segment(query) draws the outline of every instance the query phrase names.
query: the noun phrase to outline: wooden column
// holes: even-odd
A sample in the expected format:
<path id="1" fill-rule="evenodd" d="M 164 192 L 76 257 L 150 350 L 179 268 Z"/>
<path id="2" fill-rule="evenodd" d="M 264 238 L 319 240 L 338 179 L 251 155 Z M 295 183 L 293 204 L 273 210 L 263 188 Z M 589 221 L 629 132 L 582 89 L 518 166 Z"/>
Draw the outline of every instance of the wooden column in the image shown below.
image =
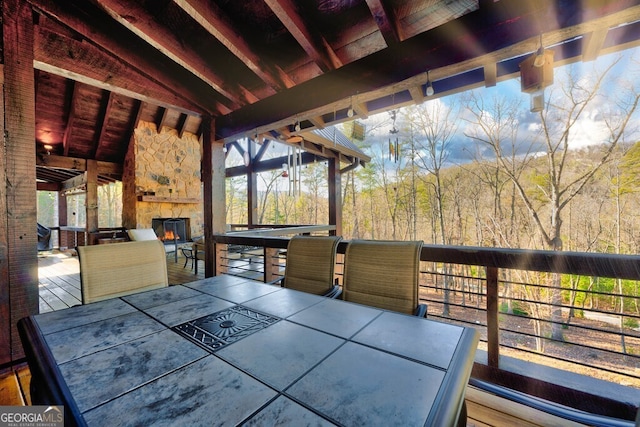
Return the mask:
<path id="1" fill-rule="evenodd" d="M 57 196 L 58 194 L 58 227 L 65 226 L 67 225 L 67 213 L 68 215 L 67 206 L 67 199 L 63 191 L 58 191 Z M 58 229 L 58 247 L 61 247 L 61 242 L 62 232 Z"/>
<path id="2" fill-rule="evenodd" d="M 225 233 L 226 227 L 225 178 L 226 180 L 225 162 L 224 143 L 214 141 L 215 129 L 215 123 L 211 116 L 203 117 L 203 132 L 202 137 L 203 147 L 202 176 L 204 188 L 204 214 L 205 248 L 205 277 L 211 277 L 216 274 L 215 265 L 215 252 L 213 242 L 213 234 L 218 233 Z"/>
<path id="3" fill-rule="evenodd" d="M 253 141 L 249 139 L 248 148 L 249 156 L 251 160 L 248 167 L 247 180 L 247 222 L 250 229 L 255 223 L 256 225 L 258 206 L 257 181 L 257 176 L 254 170 L 254 151 L 255 145 Z"/>
<path id="4" fill-rule="evenodd" d="M 328 161 L 328 172 L 329 204 L 329 225 L 336 225 L 336 230 L 329 233 L 338 236 L 342 235 L 342 210 L 341 187 L 341 176 L 339 159 L 335 158 L 330 158 Z"/>
<path id="5" fill-rule="evenodd" d="M 498 288 L 499 284 L 498 273 L 498 269 L 494 267 L 486 267 L 487 304 L 487 338 L 488 366 L 496 368 L 499 368 L 499 336 L 499 297 Z"/>
<path id="6" fill-rule="evenodd" d="M 15 324 L 19 319 L 38 312 L 38 288 L 36 214 L 35 139 L 35 89 L 33 65 L 33 52 L 34 34 L 32 10 L 30 4 L 21 0 L 4 0 L 2 10 L 4 70 L 4 89 L 0 106 L 4 120 L 4 127 L 1 133 L 4 137 L 4 151 L 0 157 L 0 178 L 4 184 L 0 188 L 0 210 L 2 214 L 0 225 L 0 365 L 24 356 Z"/>
<path id="7" fill-rule="evenodd" d="M 86 217 L 86 230 L 87 234 L 97 232 L 99 228 L 98 223 L 98 196 L 97 192 L 98 170 L 97 161 L 93 160 L 87 160 L 86 165 L 86 171 L 85 175 L 86 181 L 86 195 L 85 199 Z M 90 242 L 92 239 L 86 239 Z"/>

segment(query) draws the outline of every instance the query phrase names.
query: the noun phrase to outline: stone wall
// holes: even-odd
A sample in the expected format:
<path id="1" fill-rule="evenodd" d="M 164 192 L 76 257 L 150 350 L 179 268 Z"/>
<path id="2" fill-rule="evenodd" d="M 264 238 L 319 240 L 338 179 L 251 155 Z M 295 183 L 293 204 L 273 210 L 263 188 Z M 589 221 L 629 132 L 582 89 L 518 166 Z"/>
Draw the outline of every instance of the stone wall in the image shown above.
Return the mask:
<path id="1" fill-rule="evenodd" d="M 175 129 L 163 128 L 158 133 L 155 124 L 141 121 L 136 129 L 124 162 L 123 181 L 123 226 L 127 228 L 150 228 L 152 218 L 190 218 L 191 237 L 204 235 L 202 191 L 201 178 L 201 145 L 196 135 L 185 132 L 181 139 Z M 154 196 L 164 201 L 141 201 L 142 196 L 153 199 Z M 175 200 L 175 202 L 165 202 L 166 198 Z"/>

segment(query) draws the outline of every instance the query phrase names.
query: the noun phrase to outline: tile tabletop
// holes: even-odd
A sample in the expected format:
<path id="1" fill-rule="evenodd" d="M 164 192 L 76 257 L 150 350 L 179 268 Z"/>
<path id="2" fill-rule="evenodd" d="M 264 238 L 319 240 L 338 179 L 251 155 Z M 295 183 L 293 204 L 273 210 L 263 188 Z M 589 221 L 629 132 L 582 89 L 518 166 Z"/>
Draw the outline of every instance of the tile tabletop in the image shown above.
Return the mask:
<path id="1" fill-rule="evenodd" d="M 318 296 L 230 276 L 219 276 L 190 283 L 30 317 L 30 340 L 49 367 L 40 382 L 60 388 L 70 398 L 66 402 L 80 425 L 237 425 L 422 425 L 433 420 L 433 413 L 443 413 L 448 424 L 455 421 L 469 376 L 478 337 L 474 330 Z"/>

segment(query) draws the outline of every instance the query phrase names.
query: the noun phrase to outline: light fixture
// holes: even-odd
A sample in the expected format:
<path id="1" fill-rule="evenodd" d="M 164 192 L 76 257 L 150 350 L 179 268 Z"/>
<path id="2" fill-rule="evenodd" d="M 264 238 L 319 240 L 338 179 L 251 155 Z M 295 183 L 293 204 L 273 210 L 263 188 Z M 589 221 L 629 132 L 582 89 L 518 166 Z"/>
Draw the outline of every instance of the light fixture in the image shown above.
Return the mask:
<path id="1" fill-rule="evenodd" d="M 296 121 L 296 123 L 294 127 L 295 131 L 298 132 L 301 130 L 301 126 L 299 121 Z"/>
<path id="2" fill-rule="evenodd" d="M 435 92 L 429 77 L 429 71 L 427 71 L 427 84 L 426 88 L 425 93 L 427 97 L 433 96 Z"/>
<path id="3" fill-rule="evenodd" d="M 351 118 L 354 116 L 353 101 L 353 97 L 351 97 L 350 105 L 347 111 L 347 117 Z"/>
<path id="4" fill-rule="evenodd" d="M 44 144 L 44 146 L 43 146 L 47 153 L 47 155 L 49 155 L 51 154 L 51 150 L 53 150 L 53 146 L 49 144 Z"/>

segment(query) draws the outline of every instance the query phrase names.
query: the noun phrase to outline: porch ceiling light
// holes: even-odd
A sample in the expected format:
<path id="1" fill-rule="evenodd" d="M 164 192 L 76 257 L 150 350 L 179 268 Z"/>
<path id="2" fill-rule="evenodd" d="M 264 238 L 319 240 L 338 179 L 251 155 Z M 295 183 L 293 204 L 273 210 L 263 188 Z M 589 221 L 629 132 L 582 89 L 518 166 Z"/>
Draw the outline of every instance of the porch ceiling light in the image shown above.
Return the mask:
<path id="1" fill-rule="evenodd" d="M 426 88 L 425 93 L 427 97 L 433 96 L 435 92 L 429 77 L 429 71 L 427 71 L 427 84 Z"/>

